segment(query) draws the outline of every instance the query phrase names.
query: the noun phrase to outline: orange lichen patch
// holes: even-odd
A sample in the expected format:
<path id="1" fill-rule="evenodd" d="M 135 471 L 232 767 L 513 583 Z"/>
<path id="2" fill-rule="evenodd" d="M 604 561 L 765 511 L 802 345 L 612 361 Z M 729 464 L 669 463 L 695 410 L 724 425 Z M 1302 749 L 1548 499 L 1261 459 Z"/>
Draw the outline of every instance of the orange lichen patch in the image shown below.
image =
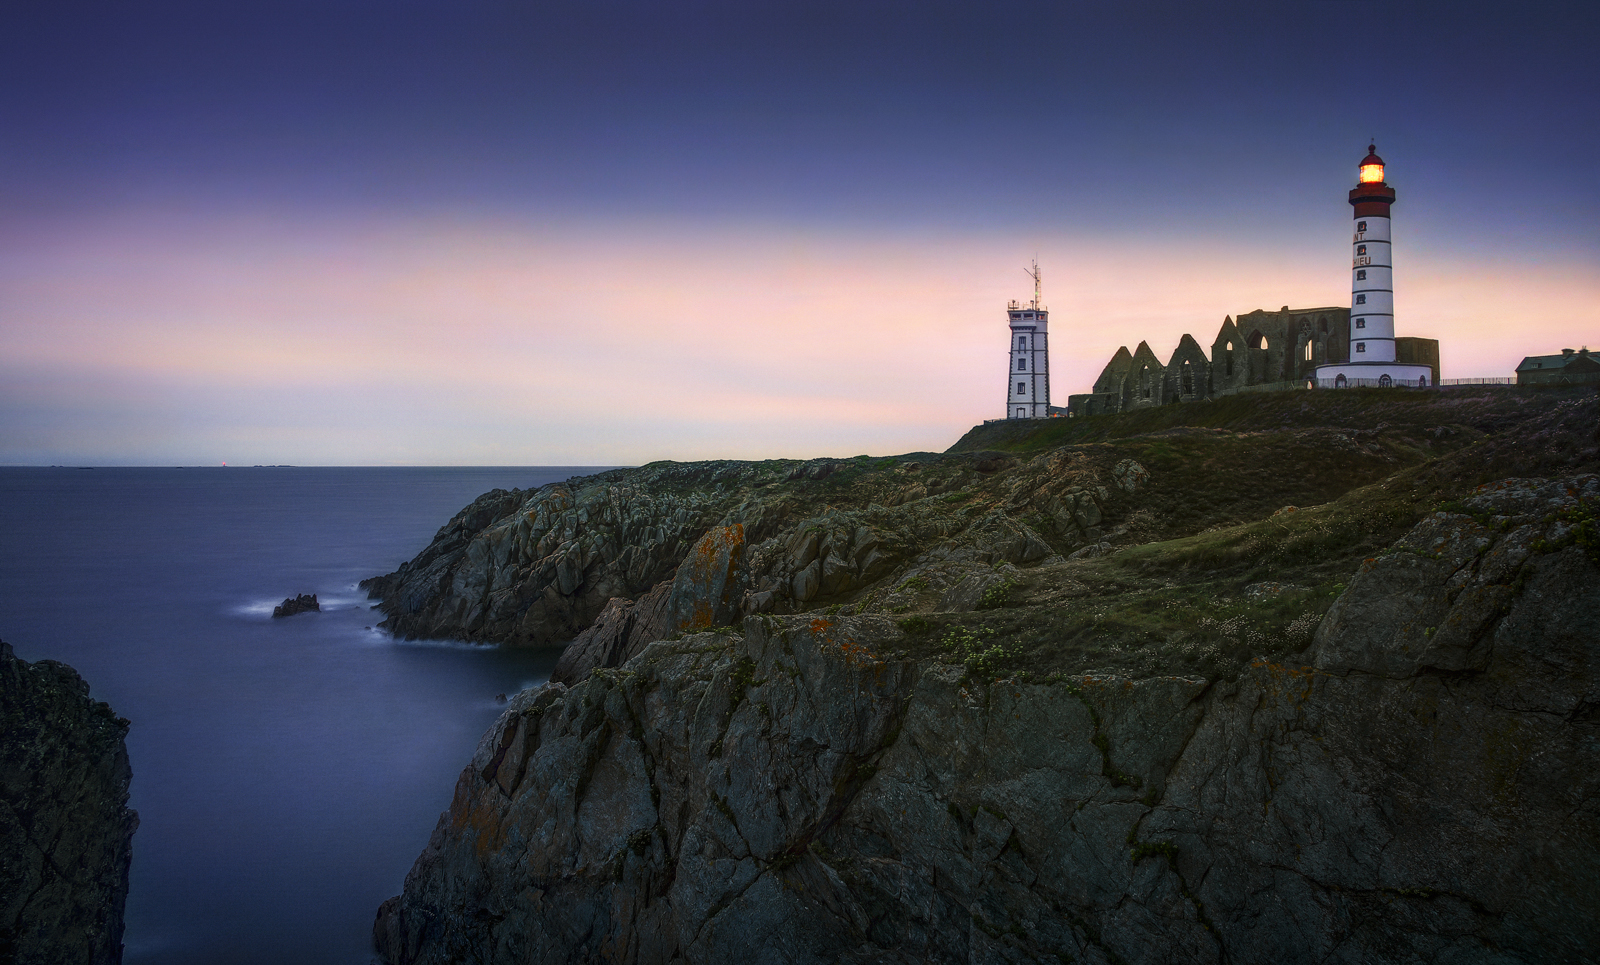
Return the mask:
<path id="1" fill-rule="evenodd" d="M 1285 697 L 1297 703 L 1303 703 L 1310 698 L 1318 672 L 1313 668 L 1306 666 L 1295 668 L 1280 664 L 1258 657 L 1251 664 L 1251 668 L 1265 670 L 1270 676 L 1264 687 L 1273 697 Z"/>
<path id="2" fill-rule="evenodd" d="M 833 621 L 823 618 L 815 618 L 810 625 L 810 632 L 814 635 L 823 636 L 827 635 L 834 625 Z"/>
<path id="3" fill-rule="evenodd" d="M 709 530 L 694 546 L 682 565 L 689 568 L 685 575 L 700 595 L 685 619 L 684 629 L 695 630 L 713 627 L 719 603 L 726 605 L 732 602 L 727 598 L 737 585 L 736 572 L 742 561 L 745 538 L 744 526 L 737 523 Z M 720 598 L 713 598 L 713 591 L 720 591 Z"/>
<path id="4" fill-rule="evenodd" d="M 881 657 L 866 647 L 848 638 L 836 645 L 839 650 L 846 664 L 852 667 L 871 666 L 880 670 L 884 665 Z"/>
<path id="5" fill-rule="evenodd" d="M 697 630 L 706 629 L 714 625 L 714 609 L 710 603 L 705 601 L 699 601 L 694 605 L 694 609 L 685 620 L 684 630 Z"/>
<path id="6" fill-rule="evenodd" d="M 468 807 L 453 806 L 450 813 L 452 830 L 458 832 L 470 831 L 475 833 L 473 844 L 475 855 L 481 860 L 504 847 L 506 835 L 503 812 L 495 794 L 477 794 Z"/>

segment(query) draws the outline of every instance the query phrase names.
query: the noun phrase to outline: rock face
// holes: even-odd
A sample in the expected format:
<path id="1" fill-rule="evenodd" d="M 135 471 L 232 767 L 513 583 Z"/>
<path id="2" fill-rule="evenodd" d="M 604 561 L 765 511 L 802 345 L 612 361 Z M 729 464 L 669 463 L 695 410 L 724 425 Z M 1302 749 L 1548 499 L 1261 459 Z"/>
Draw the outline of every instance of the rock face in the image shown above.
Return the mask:
<path id="1" fill-rule="evenodd" d="M 16 658 L 10 645 L 0 642 L 0 962 L 80 964 L 120 963 L 132 839 L 138 816 L 126 806 L 131 775 L 124 742 L 129 722 L 117 717 L 107 704 L 89 699 L 89 687 L 70 667 L 48 660 L 30 664 Z"/>
<path id="2" fill-rule="evenodd" d="M 1072 547 L 1098 528 L 1109 493 L 1097 483 L 1099 468 L 1079 455 L 1038 457 L 1025 466 L 982 453 L 938 458 L 938 469 L 895 460 L 666 464 L 610 472 L 530 492 L 498 490 L 484 495 L 443 527 L 429 547 L 394 573 L 362 582 L 388 616 L 383 626 L 405 637 L 446 637 L 516 644 L 565 643 L 592 629 L 581 650 L 586 653 L 628 653 L 666 631 L 731 622 L 753 612 L 794 612 L 825 601 L 845 601 L 884 586 L 886 578 L 926 576 L 942 587 L 998 562 L 1029 563 L 1054 554 L 1053 540 Z M 973 503 L 967 485 L 984 487 L 1010 508 Z M 573 656 L 581 667 L 611 664 Z"/>
<path id="3" fill-rule="evenodd" d="M 744 527 L 740 524 L 712 528 L 696 543 L 671 581 L 664 581 L 636 603 L 613 597 L 593 624 L 564 649 L 550 679 L 565 683 L 575 682 L 596 668 L 616 667 L 640 651 L 646 644 L 684 631 L 729 625 L 737 615 L 748 581 Z"/>
<path id="4" fill-rule="evenodd" d="M 320 605 L 315 594 L 300 594 L 295 597 L 286 598 L 284 602 L 273 609 L 272 617 L 277 618 L 290 616 L 305 612 L 320 612 Z"/>
<path id="5" fill-rule="evenodd" d="M 741 626 L 651 643 L 621 665 L 517 695 L 480 744 L 403 892 L 379 909 L 374 941 L 389 963 L 697 962 L 1490 963 L 1587 963 L 1600 959 L 1600 597 L 1599 476 L 1505 481 L 1428 518 L 1350 581 L 1299 662 L 1256 661 L 1233 680 L 1095 675 L 992 678 L 930 660 L 896 659 L 905 631 L 887 616 L 747 616 Z M 800 574 L 824 554 L 786 546 Z"/>
<path id="6" fill-rule="evenodd" d="M 662 463 L 612 471 L 531 490 L 497 490 L 483 495 L 449 521 L 422 552 L 393 572 L 362 583 L 385 612 L 384 627 L 397 635 L 525 645 L 566 644 L 608 615 L 609 639 L 655 619 L 664 600 L 645 596 L 674 579 L 703 537 L 714 530 L 743 527 L 743 589 L 725 623 L 753 614 L 786 615 L 838 605 L 857 612 L 923 610 L 994 565 L 1029 567 L 1048 559 L 1110 559 L 1131 545 L 1187 537 L 1265 519 L 1288 505 L 1304 509 L 1276 517 L 1286 528 L 1305 529 L 1305 516 L 1351 492 L 1433 461 L 1432 476 L 1409 472 L 1405 492 L 1437 492 L 1538 466 L 1549 476 L 1594 466 L 1594 401 L 1464 390 L 1379 398 L 1364 394 L 1288 393 L 1097 419 L 977 427 L 949 453 L 801 461 Z M 1382 529 L 1369 550 L 1387 546 L 1415 519 L 1408 508 L 1404 519 Z M 1221 418 L 1234 428 L 1175 425 L 1150 433 L 1148 423 Z M 1014 453 L 975 448 L 984 442 L 1019 447 Z M 633 606 L 631 618 L 621 620 L 615 599 Z M 606 652 L 638 652 L 632 643 Z"/>

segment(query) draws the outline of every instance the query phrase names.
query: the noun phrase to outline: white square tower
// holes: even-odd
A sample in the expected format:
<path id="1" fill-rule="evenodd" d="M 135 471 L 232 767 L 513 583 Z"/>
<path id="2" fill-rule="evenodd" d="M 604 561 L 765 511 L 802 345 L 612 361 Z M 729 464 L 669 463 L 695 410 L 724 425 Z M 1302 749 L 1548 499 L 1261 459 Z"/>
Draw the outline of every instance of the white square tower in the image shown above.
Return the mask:
<path id="1" fill-rule="evenodd" d="M 1048 312 L 1040 302 L 1040 274 L 1036 261 L 1029 273 L 1034 280 L 1035 290 L 1033 301 L 1025 306 L 1012 300 L 1007 307 L 1010 333 L 1009 372 L 1006 419 L 1047 418 L 1049 405 L 1048 343 Z"/>

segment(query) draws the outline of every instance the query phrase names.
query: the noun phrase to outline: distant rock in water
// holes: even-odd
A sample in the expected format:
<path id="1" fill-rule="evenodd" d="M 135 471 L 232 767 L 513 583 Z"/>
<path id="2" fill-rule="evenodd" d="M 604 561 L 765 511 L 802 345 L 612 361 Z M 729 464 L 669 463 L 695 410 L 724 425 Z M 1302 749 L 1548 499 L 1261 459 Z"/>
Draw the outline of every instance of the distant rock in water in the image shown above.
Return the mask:
<path id="1" fill-rule="evenodd" d="M 129 725 L 106 704 L 89 699 L 89 687 L 72 668 L 54 661 L 25 662 L 16 658 L 10 645 L 0 641 L 0 962 L 118 964 L 122 957 L 123 916 L 128 888 L 132 836 L 139 818 L 127 805 L 131 775 L 124 740 Z"/>
<path id="2" fill-rule="evenodd" d="M 301 594 L 295 597 L 288 598 L 281 604 L 275 607 L 272 616 L 276 618 L 290 616 L 304 612 L 320 612 L 320 606 L 316 594 Z"/>

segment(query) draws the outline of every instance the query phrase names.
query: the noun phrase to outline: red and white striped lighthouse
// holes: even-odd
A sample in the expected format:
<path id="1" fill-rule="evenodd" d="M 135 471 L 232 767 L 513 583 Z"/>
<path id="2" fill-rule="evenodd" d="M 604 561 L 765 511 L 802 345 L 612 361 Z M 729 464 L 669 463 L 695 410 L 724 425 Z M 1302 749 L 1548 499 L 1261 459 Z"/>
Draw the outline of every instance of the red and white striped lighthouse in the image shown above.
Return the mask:
<path id="1" fill-rule="evenodd" d="M 1318 366 L 1315 372 L 1319 387 L 1342 387 L 1352 385 L 1427 385 L 1433 369 L 1429 365 L 1396 362 L 1393 275 L 1390 209 L 1397 195 L 1384 179 L 1384 163 L 1372 145 L 1360 164 L 1358 185 L 1348 193 L 1354 211 L 1355 229 L 1352 242 L 1352 298 L 1350 317 L 1349 355 L 1346 362 Z"/>

